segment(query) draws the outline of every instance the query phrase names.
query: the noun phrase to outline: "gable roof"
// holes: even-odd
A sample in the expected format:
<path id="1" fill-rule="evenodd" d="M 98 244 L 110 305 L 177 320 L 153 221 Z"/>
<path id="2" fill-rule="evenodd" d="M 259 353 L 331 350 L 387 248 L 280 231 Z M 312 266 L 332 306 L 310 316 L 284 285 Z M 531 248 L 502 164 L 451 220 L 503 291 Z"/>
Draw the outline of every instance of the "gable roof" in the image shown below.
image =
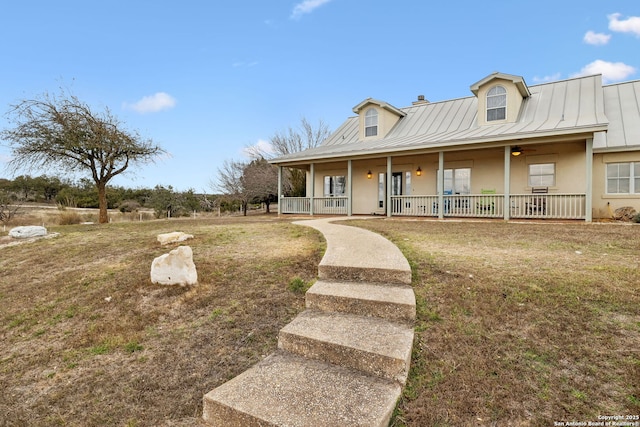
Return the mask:
<path id="1" fill-rule="evenodd" d="M 611 129 L 612 133 L 604 138 L 604 142 L 594 142 L 594 150 L 601 146 L 625 146 L 629 144 L 638 146 L 640 139 L 630 140 L 625 136 L 638 134 L 640 123 L 640 107 L 636 104 L 640 98 L 640 82 L 634 82 L 627 85 L 616 85 L 619 89 L 609 86 L 603 89 L 600 74 L 538 85 L 529 87 L 530 96 L 524 99 L 517 122 L 479 126 L 477 122 L 478 104 L 475 96 L 411 106 L 400 109 L 405 115 L 384 138 L 364 141 L 359 139 L 358 117 L 350 117 L 318 147 L 273 159 L 271 163 L 288 164 L 335 159 L 392 155 L 404 152 L 437 150 L 449 147 L 472 147 L 479 144 L 518 140 L 520 144 L 532 138 L 565 136 L 583 136 Z M 611 113 L 615 123 L 611 125 L 605 113 L 605 99 L 608 110 L 619 104 L 619 113 Z M 635 113 L 621 112 L 627 108 L 622 105 L 631 104 L 635 95 Z M 636 125 L 620 125 L 625 116 Z M 615 137 L 616 143 L 610 140 Z"/>
<path id="2" fill-rule="evenodd" d="M 522 77 L 514 75 L 495 72 L 470 86 L 470 89 L 474 95 L 478 96 L 477 95 L 480 87 L 491 81 L 496 79 L 500 79 L 510 81 L 517 87 L 522 97 L 525 98 L 531 95 L 530 91 Z"/>
<path id="3" fill-rule="evenodd" d="M 359 114 L 362 109 L 371 104 L 376 105 L 381 108 L 391 112 L 403 118 L 406 114 L 405 112 L 385 102 L 381 101 L 372 98 L 368 98 L 363 101 L 357 105 L 353 107 L 353 113 Z"/>

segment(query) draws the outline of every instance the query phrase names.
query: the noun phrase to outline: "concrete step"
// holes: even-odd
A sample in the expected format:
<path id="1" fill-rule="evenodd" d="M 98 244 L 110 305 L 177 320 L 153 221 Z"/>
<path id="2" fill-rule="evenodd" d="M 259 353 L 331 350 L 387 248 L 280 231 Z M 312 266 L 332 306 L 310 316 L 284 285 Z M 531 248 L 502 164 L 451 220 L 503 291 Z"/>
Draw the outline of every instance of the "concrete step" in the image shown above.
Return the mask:
<path id="1" fill-rule="evenodd" d="M 411 284 L 411 269 L 406 259 L 398 248 L 387 239 L 373 232 L 359 228 L 320 221 L 301 221 L 300 224 L 311 226 L 321 231 L 327 240 L 327 249 L 318 267 L 318 274 L 320 279 L 345 281 L 356 281 L 401 284 Z"/>
<path id="2" fill-rule="evenodd" d="M 378 318 L 338 313 L 328 313 L 307 309 L 281 330 L 279 335 L 278 348 L 303 356 L 358 370 L 405 384 L 409 369 L 414 331 L 410 326 Z"/>
<path id="3" fill-rule="evenodd" d="M 238 376 L 208 393 L 204 397 L 203 417 L 210 425 L 232 427 L 273 426 L 309 427 L 346 426 L 387 426 L 402 390 L 398 383 L 342 367 L 278 351 Z"/>
<path id="4" fill-rule="evenodd" d="M 306 308 L 330 312 L 337 312 L 379 317 L 391 320 L 411 322 L 415 320 L 416 310 L 415 293 L 409 285 L 394 285 L 357 282 L 347 282 L 323 280 L 318 280 L 306 293 Z"/>

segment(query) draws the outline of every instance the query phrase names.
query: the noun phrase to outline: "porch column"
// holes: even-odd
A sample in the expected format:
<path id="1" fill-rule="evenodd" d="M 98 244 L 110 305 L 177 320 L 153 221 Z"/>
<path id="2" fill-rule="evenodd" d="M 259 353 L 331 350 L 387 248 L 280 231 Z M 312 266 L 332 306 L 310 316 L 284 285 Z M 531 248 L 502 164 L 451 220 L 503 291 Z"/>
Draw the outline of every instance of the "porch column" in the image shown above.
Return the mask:
<path id="1" fill-rule="evenodd" d="M 310 194 L 309 198 L 310 202 L 310 215 L 313 216 L 314 214 L 314 206 L 315 184 L 315 164 L 311 162 L 310 167 L 310 180 L 311 178 L 310 187 Z"/>
<path id="2" fill-rule="evenodd" d="M 439 163 L 437 175 L 437 181 L 438 205 L 439 209 L 438 210 L 438 218 L 443 220 L 444 216 L 444 152 L 440 150 L 439 155 Z"/>
<path id="3" fill-rule="evenodd" d="M 504 195 L 503 206 L 504 220 L 510 220 L 510 175 L 511 147 L 506 145 L 504 148 Z"/>
<path id="4" fill-rule="evenodd" d="M 386 187 L 387 185 L 386 196 L 386 204 L 387 216 L 390 217 L 392 216 L 391 196 L 392 194 L 392 157 L 388 155 L 387 160 L 387 180 Z"/>
<path id="5" fill-rule="evenodd" d="M 278 188 L 278 216 L 280 217 L 282 213 L 282 200 L 283 196 L 282 191 L 282 179 L 283 167 L 280 165 L 278 165 L 278 178 L 277 182 Z"/>
<path id="6" fill-rule="evenodd" d="M 350 158 L 348 161 L 347 181 L 348 185 L 347 192 L 347 214 L 348 216 L 352 216 L 352 166 L 352 161 Z"/>
<path id="7" fill-rule="evenodd" d="M 585 222 L 592 222 L 593 188 L 593 138 L 587 138 L 586 141 L 586 173 L 585 204 Z"/>

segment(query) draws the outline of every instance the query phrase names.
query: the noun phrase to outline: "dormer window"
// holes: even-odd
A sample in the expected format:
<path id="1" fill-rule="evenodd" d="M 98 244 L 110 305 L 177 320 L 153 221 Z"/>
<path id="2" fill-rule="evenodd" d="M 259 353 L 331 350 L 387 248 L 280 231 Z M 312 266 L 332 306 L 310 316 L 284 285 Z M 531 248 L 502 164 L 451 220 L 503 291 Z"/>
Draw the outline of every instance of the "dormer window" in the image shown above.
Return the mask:
<path id="1" fill-rule="evenodd" d="M 486 117 L 487 122 L 507 119 L 506 118 L 507 92 L 503 86 L 493 86 L 487 93 L 486 97 L 487 119 Z"/>
<path id="2" fill-rule="evenodd" d="M 377 136 L 378 132 L 378 114 L 377 110 L 373 108 L 369 108 L 365 114 L 365 137 Z"/>

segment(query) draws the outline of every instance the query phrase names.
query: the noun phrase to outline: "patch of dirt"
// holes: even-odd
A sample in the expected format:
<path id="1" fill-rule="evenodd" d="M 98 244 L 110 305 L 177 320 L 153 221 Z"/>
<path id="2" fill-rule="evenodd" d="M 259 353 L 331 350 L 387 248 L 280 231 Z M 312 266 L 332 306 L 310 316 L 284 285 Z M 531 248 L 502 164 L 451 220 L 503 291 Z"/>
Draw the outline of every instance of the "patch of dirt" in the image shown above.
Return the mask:
<path id="1" fill-rule="evenodd" d="M 21 239 L 14 238 L 8 235 L 6 236 L 0 236 L 0 250 L 4 247 L 13 246 L 28 243 L 32 243 L 37 241 L 41 239 L 47 239 L 57 237 L 59 233 L 48 233 L 48 235 L 29 238 L 19 238 Z"/>
<path id="2" fill-rule="evenodd" d="M 57 239 L 41 239 L 28 245 L 5 246 L 0 257 L 0 305 L 0 391 L 0 426 L 45 426 L 58 425 L 81 426 L 201 426 L 202 396 L 213 388 L 245 370 L 276 349 L 278 331 L 304 308 L 304 296 L 288 289 L 289 282 L 297 276 L 308 282 L 315 278 L 324 247 L 322 236 L 310 228 L 297 226 L 265 216 L 265 218 L 154 221 L 138 223 L 52 227 L 59 235 Z M 190 287 L 170 287 L 151 284 L 149 274 L 152 259 L 173 249 L 176 245 L 159 246 L 156 235 L 177 229 L 196 236 L 189 243 L 193 250 L 200 283 Z"/>

